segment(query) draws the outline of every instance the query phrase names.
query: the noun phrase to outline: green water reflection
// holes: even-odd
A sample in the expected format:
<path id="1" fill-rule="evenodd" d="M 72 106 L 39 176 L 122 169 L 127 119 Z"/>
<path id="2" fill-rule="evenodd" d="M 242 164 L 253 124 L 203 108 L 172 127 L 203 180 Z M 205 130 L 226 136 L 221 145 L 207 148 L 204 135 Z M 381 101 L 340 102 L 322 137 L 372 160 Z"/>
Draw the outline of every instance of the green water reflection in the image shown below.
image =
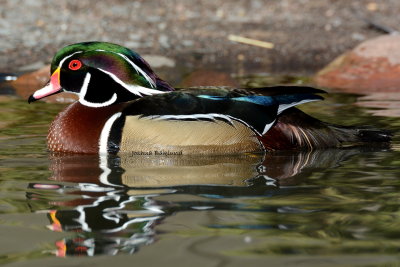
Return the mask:
<path id="1" fill-rule="evenodd" d="M 63 106 L 40 103 L 31 105 L 14 97 L 3 96 L 0 102 L 0 236 L 0 263 L 54 264 L 60 263 L 54 255 L 67 258 L 67 265 L 91 263 L 114 264 L 119 262 L 164 264 L 165 258 L 197 266 L 212 265 L 233 266 L 251 262 L 254 266 L 269 263 L 277 265 L 285 263 L 308 266 L 325 264 L 329 266 L 351 262 L 355 265 L 394 263 L 399 260 L 400 236 L 399 190 L 400 164 L 399 140 L 396 135 L 393 147 L 361 147 L 309 152 L 279 152 L 266 155 L 245 155 L 234 157 L 194 158 L 136 158 L 129 156 L 99 158 L 91 156 L 49 154 L 45 149 L 45 137 L 49 123 Z M 303 110 L 327 121 L 346 124 L 370 124 L 394 130 L 400 129 L 400 119 L 393 117 L 373 117 L 364 109 L 353 105 L 358 96 L 334 94 L 327 96 L 327 101 L 305 105 Z M 102 256 L 98 257 L 72 257 L 73 255 Z"/>

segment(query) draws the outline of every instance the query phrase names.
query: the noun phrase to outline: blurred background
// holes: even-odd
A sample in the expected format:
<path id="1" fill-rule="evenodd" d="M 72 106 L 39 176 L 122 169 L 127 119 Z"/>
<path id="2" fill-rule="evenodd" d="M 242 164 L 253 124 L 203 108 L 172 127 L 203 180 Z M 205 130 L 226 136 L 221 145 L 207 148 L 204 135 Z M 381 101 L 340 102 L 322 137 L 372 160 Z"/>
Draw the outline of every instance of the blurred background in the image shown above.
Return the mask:
<path id="1" fill-rule="evenodd" d="M 378 23 L 390 29 L 397 27 L 400 6 L 397 0 L 372 1 L 368 0 L 351 1 L 345 0 L 279 0 L 248 0 L 226 1 L 206 0 L 202 1 L 188 0 L 156 1 L 109 0 L 105 1 L 76 0 L 62 1 L 39 0 L 0 0 L 0 72 L 24 72 L 37 69 L 49 63 L 55 52 L 63 46 L 77 42 L 96 40 L 116 43 L 132 49 L 145 56 L 154 68 L 164 67 L 173 69 L 164 78 L 174 83 L 179 81 L 185 73 L 198 69 L 219 70 L 231 73 L 245 74 L 258 72 L 271 73 L 290 73 L 310 75 L 324 66 L 337 56 L 363 41 L 383 34 L 378 29 L 371 27 L 371 23 Z M 231 35 L 272 43 L 273 48 L 233 41 Z"/>

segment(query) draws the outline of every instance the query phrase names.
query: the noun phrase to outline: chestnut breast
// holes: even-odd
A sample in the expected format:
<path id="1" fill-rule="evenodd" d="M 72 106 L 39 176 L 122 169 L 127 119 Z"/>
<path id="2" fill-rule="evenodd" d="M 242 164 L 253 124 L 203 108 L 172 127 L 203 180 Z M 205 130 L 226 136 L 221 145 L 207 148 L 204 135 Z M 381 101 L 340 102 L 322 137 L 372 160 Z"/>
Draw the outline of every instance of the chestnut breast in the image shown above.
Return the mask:
<path id="1" fill-rule="evenodd" d="M 88 153 L 93 154 L 99 152 L 99 141 L 101 132 L 108 118 L 109 118 L 115 113 L 120 111 L 124 106 L 123 104 L 112 105 L 107 107 L 95 108 L 85 106 L 77 102 L 75 102 L 67 107 L 56 116 L 50 127 L 47 139 L 48 143 L 48 149 L 51 151 L 81 153 Z"/>

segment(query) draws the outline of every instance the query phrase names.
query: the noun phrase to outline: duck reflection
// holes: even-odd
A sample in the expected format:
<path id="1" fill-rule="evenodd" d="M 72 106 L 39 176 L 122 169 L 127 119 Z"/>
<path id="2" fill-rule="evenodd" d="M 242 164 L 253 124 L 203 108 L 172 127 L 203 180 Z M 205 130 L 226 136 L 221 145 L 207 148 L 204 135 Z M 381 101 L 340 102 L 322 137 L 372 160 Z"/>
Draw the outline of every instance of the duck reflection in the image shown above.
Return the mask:
<path id="1" fill-rule="evenodd" d="M 196 157 L 170 156 L 166 157 L 121 155 L 117 156 L 102 156 L 55 154 L 50 154 L 50 168 L 53 174 L 49 179 L 57 182 L 48 184 L 38 183 L 30 184 L 27 196 L 34 211 L 47 213 L 50 224 L 48 228 L 53 231 L 77 233 L 73 238 L 67 238 L 56 242 L 56 256 L 79 255 L 93 256 L 99 254 L 114 255 L 120 253 L 133 253 L 141 246 L 153 243 L 156 238 L 155 226 L 168 216 L 177 212 L 191 210 L 236 210 L 235 204 L 211 200 L 231 197 L 252 196 L 284 194 L 308 177 L 312 172 L 323 169 L 336 167 L 340 162 L 362 151 L 359 148 L 301 152 L 277 152 L 264 155 L 253 154 L 234 156 Z M 167 195 L 190 195 L 207 197 L 208 201 L 163 201 L 158 197 Z"/>

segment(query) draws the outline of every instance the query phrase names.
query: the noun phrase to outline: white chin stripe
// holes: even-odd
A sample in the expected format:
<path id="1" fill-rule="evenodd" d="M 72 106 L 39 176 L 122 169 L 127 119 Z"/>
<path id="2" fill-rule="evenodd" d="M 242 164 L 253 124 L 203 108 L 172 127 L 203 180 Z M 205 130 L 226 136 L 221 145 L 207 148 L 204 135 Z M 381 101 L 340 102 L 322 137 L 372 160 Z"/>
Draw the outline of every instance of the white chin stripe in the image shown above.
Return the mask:
<path id="1" fill-rule="evenodd" d="M 74 55 L 79 53 L 83 53 L 83 51 L 79 51 L 72 53 L 72 54 L 65 57 L 61 60 L 58 66 L 60 68 L 61 68 L 63 64 L 66 60 Z"/>
<path id="2" fill-rule="evenodd" d="M 84 80 L 82 87 L 80 91 L 79 98 L 79 102 L 83 105 L 91 107 L 95 107 L 95 108 L 99 107 L 103 107 L 108 106 L 116 102 L 117 98 L 117 94 L 115 92 L 113 95 L 110 99 L 102 103 L 95 103 L 85 100 L 86 92 L 87 94 L 88 86 L 90 81 L 91 75 L 90 73 L 87 73 Z"/>
<path id="3" fill-rule="evenodd" d="M 100 136 L 99 145 L 99 153 L 102 154 L 106 154 L 109 152 L 107 151 L 108 145 L 108 140 L 111 129 L 113 124 L 114 124 L 115 120 L 119 118 L 120 117 L 122 113 L 120 112 L 111 116 L 106 122 L 103 128 Z"/>

